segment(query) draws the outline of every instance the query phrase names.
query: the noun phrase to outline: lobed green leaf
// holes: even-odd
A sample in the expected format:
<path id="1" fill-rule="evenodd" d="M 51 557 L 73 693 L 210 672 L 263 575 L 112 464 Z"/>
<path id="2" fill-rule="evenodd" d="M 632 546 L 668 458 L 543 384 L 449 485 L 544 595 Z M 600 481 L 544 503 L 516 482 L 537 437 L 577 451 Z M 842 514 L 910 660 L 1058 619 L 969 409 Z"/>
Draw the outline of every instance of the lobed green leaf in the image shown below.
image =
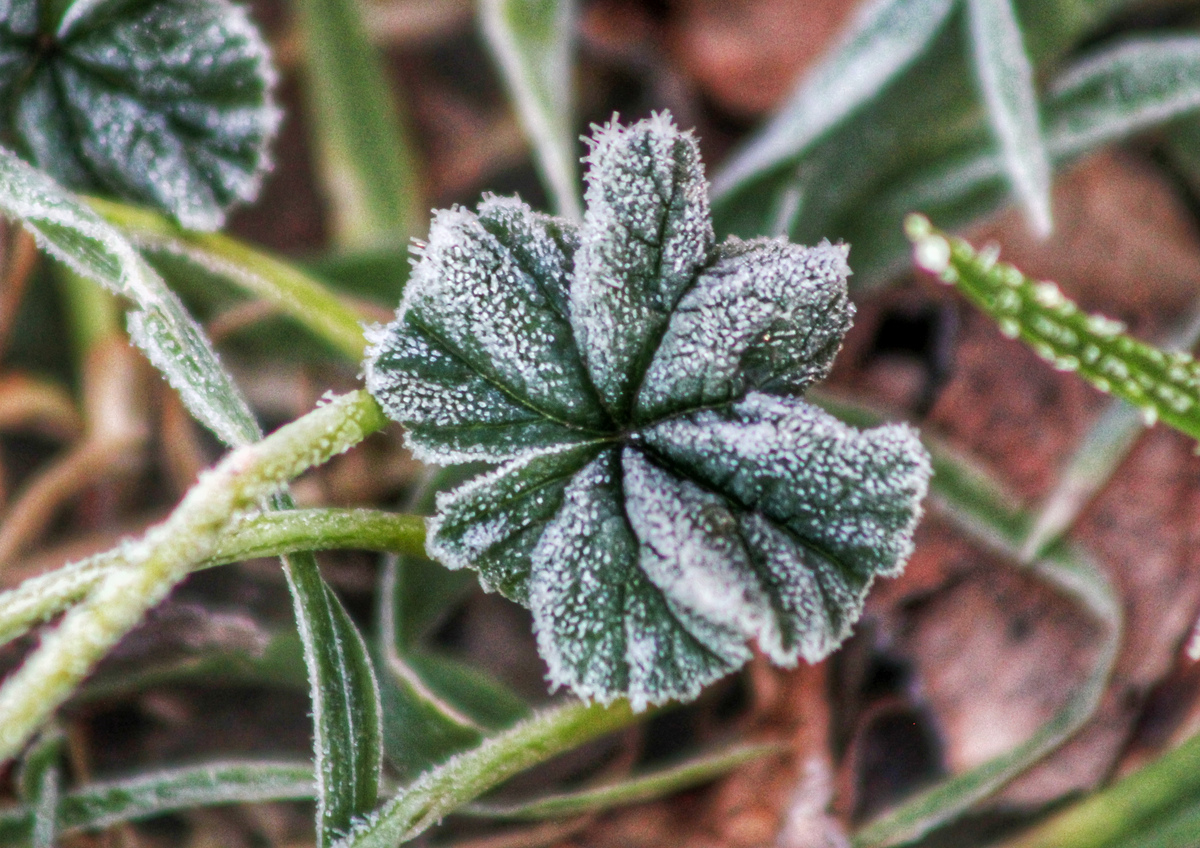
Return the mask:
<path id="1" fill-rule="evenodd" d="M 105 192 L 165 209 L 187 226 L 210 230 L 220 226 L 230 205 L 254 199 L 269 163 L 267 148 L 281 118 L 271 96 L 275 78 L 263 40 L 241 7 L 219 0 L 139 0 L 99 2 L 75 0 L 57 21 L 43 21 L 45 0 L 10 0 L 0 21 L 0 66 L 9 68 L 0 87 L 7 123 L 1 131 L 16 141 L 33 163 L 73 189 Z"/>
<path id="2" fill-rule="evenodd" d="M 443 461 L 483 457 L 508 462 L 439 498 L 426 545 L 430 554 L 452 568 L 474 567 L 483 586 L 528 606 L 551 683 L 605 703 L 626 696 L 636 708 L 696 696 L 704 685 L 746 663 L 752 638 L 777 663 L 821 659 L 846 637 L 874 575 L 896 573 L 906 559 L 930 469 L 916 434 L 903 426 L 859 433 L 798 399 L 801 392 L 827 372 L 850 321 L 845 247 L 802 248 L 779 240 L 714 242 L 696 144 L 661 115 L 626 128 L 613 124 L 597 129 L 589 162 L 587 208 L 582 228 L 534 214 L 516 200 L 486 199 L 476 215 L 460 208 L 438 214 L 393 324 L 374 331 L 367 385 L 390 415 L 409 427 L 409 440 L 423 456 Z"/>

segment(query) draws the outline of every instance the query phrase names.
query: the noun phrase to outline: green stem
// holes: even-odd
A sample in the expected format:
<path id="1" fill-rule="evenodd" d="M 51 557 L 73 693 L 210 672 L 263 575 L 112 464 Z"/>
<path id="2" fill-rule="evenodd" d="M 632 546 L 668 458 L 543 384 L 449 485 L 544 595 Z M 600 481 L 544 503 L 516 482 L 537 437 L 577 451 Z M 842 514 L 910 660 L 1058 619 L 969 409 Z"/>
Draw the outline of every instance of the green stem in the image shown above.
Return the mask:
<path id="1" fill-rule="evenodd" d="M 225 531 L 236 516 L 259 507 L 262 501 L 300 473 L 353 446 L 388 422 L 370 394 L 361 390 L 336 398 L 262 440 L 235 450 L 204 474 L 166 521 L 150 529 L 141 540 L 121 547 L 119 565 L 108 569 L 86 600 L 67 613 L 59 627 L 45 636 L 41 645 L 0 688 L 0 760 L 12 757 L 112 647 L 197 564 L 212 558 Z"/>
<path id="2" fill-rule="evenodd" d="M 226 235 L 183 230 L 163 217 L 143 209 L 89 197 L 88 202 L 103 216 L 121 228 L 141 248 L 183 257 L 256 297 L 271 303 L 356 362 L 362 361 L 365 346 L 362 324 L 369 319 L 326 288 L 323 284 L 286 263 Z"/>
<path id="3" fill-rule="evenodd" d="M 193 570 L 262 557 L 272 557 L 303 551 L 343 549 L 366 550 L 415 556 L 424 556 L 425 518 L 366 509 L 307 509 L 268 513 L 236 523 L 223 535 L 211 557 L 194 565 Z M 62 612 L 88 595 L 111 567 L 124 562 L 123 550 L 117 549 L 98 554 L 25 581 L 10 591 L 0 594 L 0 645 L 24 634 L 33 626 Z"/>
<path id="4" fill-rule="evenodd" d="M 573 702 L 542 712 L 425 773 L 367 821 L 337 844 L 337 848 L 390 848 L 414 838 L 451 812 L 518 773 L 595 738 L 627 726 L 646 716 L 633 712 L 628 702 L 621 700 L 610 706 Z"/>
<path id="5" fill-rule="evenodd" d="M 1093 795 L 1062 812 L 1015 841 L 1006 844 L 1006 848 L 1087 848 L 1112 845 L 1145 832 L 1161 818 L 1181 810 L 1184 804 L 1200 801 L 1200 735 L 1196 735 L 1180 746 L 1112 786 Z"/>
<path id="6" fill-rule="evenodd" d="M 679 764 L 609 784 L 571 792 L 556 794 L 513 805 L 473 804 L 460 809 L 458 813 L 471 816 L 512 820 L 539 820 L 551 818 L 565 818 L 655 799 L 684 790 L 715 779 L 744 764 L 762 758 L 783 753 L 787 748 L 779 743 L 761 743 L 735 746 L 728 749 L 702 755 Z"/>
<path id="7" fill-rule="evenodd" d="M 119 304 L 116 297 L 91 280 L 73 272 L 64 266 L 57 266 L 55 275 L 64 304 L 78 362 L 85 362 L 90 352 L 108 340 L 123 335 Z"/>
<path id="8" fill-rule="evenodd" d="M 1200 440 L 1200 363 L 1182 351 L 1165 352 L 1124 334 L 1124 325 L 1103 316 L 1084 313 L 1051 282 L 1030 280 L 1010 264 L 997 262 L 997 251 L 978 252 L 966 242 L 936 230 L 924 216 L 910 215 L 906 220 L 906 231 L 913 244 L 916 264 L 956 287 L 970 300 L 993 317 L 1004 336 L 1021 339 L 1058 370 L 1076 372 L 1098 389 L 1126 400 L 1142 411 L 1147 426 L 1160 420 L 1190 436 Z"/>

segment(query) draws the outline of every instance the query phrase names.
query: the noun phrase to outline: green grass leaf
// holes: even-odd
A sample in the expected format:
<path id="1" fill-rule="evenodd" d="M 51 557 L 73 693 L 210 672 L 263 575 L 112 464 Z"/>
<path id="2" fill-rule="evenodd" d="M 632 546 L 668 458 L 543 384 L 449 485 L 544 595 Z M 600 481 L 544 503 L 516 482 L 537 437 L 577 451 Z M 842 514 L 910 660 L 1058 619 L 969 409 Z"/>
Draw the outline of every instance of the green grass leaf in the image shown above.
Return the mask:
<path id="1" fill-rule="evenodd" d="M 157 2 L 73 2 L 57 22 L 39 21 L 37 0 L 13 0 L 0 23 L 0 64 L 9 67 L 0 86 L 0 100 L 8 104 L 6 132 L 16 137 L 24 154 L 61 182 L 77 190 L 103 192 L 165 209 L 190 228 L 213 229 L 221 225 L 229 206 L 254 199 L 269 164 L 268 147 L 281 117 L 271 95 L 275 77 L 263 39 L 242 8 L 220 0 L 161 0 Z"/>
<path id="2" fill-rule="evenodd" d="M 583 226 L 539 216 L 516 200 L 485 199 L 476 214 L 460 208 L 438 213 L 394 323 L 373 333 L 366 383 L 383 408 L 408 428 L 408 441 L 423 457 L 444 462 L 483 458 L 509 461 L 440 497 L 426 549 L 449 568 L 474 568 L 482 585 L 529 607 L 551 683 L 604 702 L 627 696 L 635 708 L 697 696 L 704 685 L 744 665 L 752 638 L 776 663 L 816 662 L 846 638 L 875 576 L 896 574 L 907 557 L 929 471 L 924 451 L 911 428 L 893 425 L 860 434 L 797 397 L 828 370 L 850 321 L 845 248 L 824 244 L 808 249 L 777 240 L 714 242 L 696 141 L 660 115 L 627 128 L 608 124 L 593 139 Z"/>
<path id="3" fill-rule="evenodd" d="M 314 729 L 315 769 L 318 783 L 317 806 L 317 845 L 321 848 L 331 845 L 349 828 L 355 819 L 373 809 L 377 801 L 382 760 L 382 719 L 379 689 L 363 638 L 332 590 L 324 583 L 313 554 L 297 554 L 283 557 L 284 569 L 292 595 L 309 675 Z"/>
<path id="4" fill-rule="evenodd" d="M 1023 42 L 1020 24 L 1011 0 L 967 0 L 966 5 L 973 59 L 992 131 L 1000 146 L 1002 161 L 1013 189 L 1024 207 L 1031 226 L 1038 235 L 1045 237 L 1052 229 L 1050 189 L 1051 174 L 1049 156 L 1043 140 L 1032 67 Z"/>
<path id="5" fill-rule="evenodd" d="M 1186 742 L 1135 772 L 1063 810 L 1023 835 L 1004 844 L 1005 848 L 1089 848 L 1100 845 L 1110 848 L 1184 848 L 1195 843 L 1196 834 L 1200 832 L 1200 736 L 1194 736 Z"/>
<path id="6" fill-rule="evenodd" d="M 0 210 L 22 222 L 36 236 L 41 247 L 76 272 L 134 303 L 129 321 L 134 328 L 134 339 L 177 390 L 192 414 L 228 445 L 244 444 L 259 438 L 258 427 L 249 409 L 218 362 L 210 342 L 179 301 L 122 235 L 92 210 L 62 190 L 51 179 L 0 148 Z"/>
<path id="7" fill-rule="evenodd" d="M 197 807 L 227 804 L 287 800 L 307 800 L 315 797 L 311 764 L 251 761 L 246 762 L 220 762 L 174 769 L 165 769 L 125 780 L 97 781 L 63 794 L 58 801 L 56 823 L 59 832 L 98 829 Z M 19 844 L 28 840 L 33 828 L 33 812 L 28 806 L 0 812 L 0 844 Z"/>
<path id="8" fill-rule="evenodd" d="M 1170 38 L 1140 37 L 1100 49 L 1074 63 L 1052 82 L 1042 105 L 1046 144 L 1053 164 L 1058 168 L 1089 152 L 1164 123 L 1200 111 L 1200 38 L 1178 36 Z M 960 226 L 1003 204 L 1006 190 L 1004 165 L 981 135 L 942 160 L 908 174 L 865 202 L 861 214 L 844 234 L 853 240 L 856 258 L 867 263 L 865 272 L 876 275 L 903 262 L 905 244 L 897 225 L 910 211 L 919 210 L 950 227 Z"/>
<path id="9" fill-rule="evenodd" d="M 245 446 L 262 438 L 257 422 L 194 320 L 125 239 L 91 210 L 59 189 L 52 180 L 0 149 L 0 208 L 32 230 L 42 246 L 77 272 L 132 300 L 138 308 L 130 315 L 131 334 L 178 391 L 192 413 L 230 446 Z M 313 555 L 300 552 L 284 559 L 310 674 L 319 780 L 319 831 L 324 845 L 346 829 L 353 818 L 369 810 L 376 799 L 381 753 L 377 688 L 362 638 L 337 599 L 322 581 Z M 290 497 L 282 494 L 275 499 L 275 508 L 292 508 Z"/>
<path id="10" fill-rule="evenodd" d="M 319 158 L 319 171 L 332 207 L 335 240 L 343 247 L 363 247 L 404 241 L 422 229 L 426 212 L 418 160 L 379 57 L 368 38 L 355 0 L 302 0 L 296 3 L 305 44 L 306 71 L 304 81 L 311 112 L 311 123 Z"/>
<path id="11" fill-rule="evenodd" d="M 752 140 L 730 158 L 713 179 L 714 203 L 762 175 L 797 160 L 829 131 L 875 98 L 933 42 L 955 6 L 955 0 L 877 0 L 864 6 L 851 25 L 845 38 L 817 67 L 808 72 L 800 86 Z"/>
<path id="12" fill-rule="evenodd" d="M 52 728 L 42 734 L 21 761 L 17 776 L 19 794 L 22 801 L 30 808 L 32 825 L 29 841 L 30 848 L 53 848 L 57 841 L 58 829 L 57 815 L 62 777 L 61 763 L 64 739 L 56 728 Z"/>
<path id="13" fill-rule="evenodd" d="M 274 305 L 353 362 L 361 361 L 365 344 L 362 325 L 367 318 L 317 280 L 276 257 L 223 234 L 188 231 L 149 211 L 92 198 L 88 201 L 100 214 L 119 227 L 135 246 L 151 259 L 164 255 L 196 267 L 203 273 L 223 280 L 247 294 Z"/>
<path id="14" fill-rule="evenodd" d="M 783 752 L 784 748 L 777 744 L 747 744 L 702 754 L 676 764 L 603 785 L 552 795 L 514 804 L 475 803 L 457 811 L 468 816 L 517 820 L 534 820 L 569 817 L 606 810 L 618 806 L 652 800 L 709 782 L 746 763 Z"/>
<path id="15" fill-rule="evenodd" d="M 932 228 L 927 219 L 914 215 L 906 222 L 917 264 L 958 288 L 968 298 L 995 319 L 1003 335 L 1025 341 L 1037 354 L 1059 370 L 1075 372 L 1100 390 L 1122 398 L 1141 410 L 1148 425 L 1160 420 L 1194 438 L 1200 438 L 1200 363 L 1182 351 L 1166 352 L 1123 334 L 1123 325 L 1104 316 L 1084 313 L 1051 282 L 1030 280 L 1009 264 L 997 262 L 997 251 L 980 254 L 962 239 L 951 238 Z"/>
<path id="16" fill-rule="evenodd" d="M 487 675 L 420 647 L 405 616 L 406 607 L 416 602 L 439 611 L 445 608 L 444 600 L 460 595 L 451 585 L 448 596 L 441 596 L 410 573 L 417 567 L 418 575 L 430 569 L 419 569 L 411 556 L 389 560 L 381 581 L 376 652 L 384 711 L 383 738 L 389 764 L 407 780 L 455 754 L 481 744 L 486 734 L 509 726 L 528 714 L 528 707 L 504 687 Z"/>
<path id="17" fill-rule="evenodd" d="M 713 198 L 718 232 L 740 234 L 785 233 L 793 240 L 810 243 L 821 238 L 840 239 L 852 244 L 856 287 L 878 284 L 902 268 L 907 248 L 899 228 L 905 214 L 920 208 L 943 221 L 964 222 L 1002 207 L 1010 194 L 973 78 L 965 26 L 945 26 L 914 62 L 895 79 L 886 96 L 873 98 L 799 155 L 784 158 L 754 178 L 741 180 Z M 1133 0 L 1019 0 L 1016 5 L 1025 46 L 1037 71 L 1049 77 L 1069 61 L 1068 54 L 1089 34 Z M 1043 133 L 1053 163 L 1061 163 L 1053 146 L 1051 90 L 1042 103 Z M 926 185 L 934 196 L 946 195 L 946 209 L 913 204 L 908 197 Z"/>
<path id="18" fill-rule="evenodd" d="M 558 214 L 574 220 L 581 217 L 582 209 L 577 187 L 578 179 L 576 144 L 573 121 L 573 58 L 576 0 L 485 0 L 480 4 L 479 13 L 484 34 L 502 73 L 522 126 L 533 144 L 535 159 Z"/>
<path id="19" fill-rule="evenodd" d="M 336 844 L 336 848 L 390 848 L 414 838 L 441 820 L 444 816 L 515 775 L 558 754 L 631 724 L 637 718 L 626 702 L 618 702 L 610 706 L 573 702 L 540 712 L 508 730 L 490 737 L 481 744 L 428 771 L 401 791 L 381 809 L 360 823 L 343 839 Z"/>

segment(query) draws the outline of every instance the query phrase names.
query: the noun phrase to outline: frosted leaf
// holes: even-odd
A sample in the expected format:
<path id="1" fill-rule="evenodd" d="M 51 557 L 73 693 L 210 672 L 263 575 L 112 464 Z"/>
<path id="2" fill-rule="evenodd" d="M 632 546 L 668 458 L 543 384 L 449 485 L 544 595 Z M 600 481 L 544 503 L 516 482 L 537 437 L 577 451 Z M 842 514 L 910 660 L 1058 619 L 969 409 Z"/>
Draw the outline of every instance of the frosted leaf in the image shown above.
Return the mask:
<path id="1" fill-rule="evenodd" d="M 853 307 L 847 298 L 847 248 L 826 243 L 811 249 L 777 239 L 742 242 L 732 239 L 722 247 L 719 261 L 699 276 L 695 284 L 680 301 L 645 376 L 637 398 L 637 419 L 648 420 L 688 409 L 718 404 L 743 395 L 750 387 L 795 394 L 825 376 L 851 322 Z"/>
<path id="2" fill-rule="evenodd" d="M 861 432 L 800 399 L 752 393 L 737 403 L 667 420 L 644 430 L 645 444 L 678 471 L 782 526 L 810 546 L 831 555 L 847 573 L 868 582 L 874 574 L 891 575 L 899 571 L 911 550 L 911 535 L 918 517 L 914 505 L 925 495 L 931 466 L 914 430 L 905 425 L 888 425 Z"/>
<path id="3" fill-rule="evenodd" d="M 714 239 L 705 180 L 696 143 L 690 133 L 680 133 L 664 114 L 626 128 L 613 122 L 597 131 L 588 160 L 586 208 L 571 294 L 572 322 L 594 382 L 607 408 L 617 420 L 626 420 L 630 411 L 632 387 L 636 387 L 672 311 L 699 271 L 713 259 Z"/>
<path id="4" fill-rule="evenodd" d="M 579 245 L 578 226 L 571 221 L 535 212 L 517 198 L 489 196 L 478 206 L 477 212 L 483 227 L 499 241 L 510 249 L 517 262 L 541 288 L 551 307 L 563 318 L 569 316 L 570 283 L 574 265 L 574 257 Z"/>
<path id="5" fill-rule="evenodd" d="M 928 458 L 913 431 L 902 424 L 859 433 L 797 397 L 827 372 L 851 320 L 845 246 L 798 247 L 779 240 L 731 241 L 714 248 L 695 142 L 662 116 L 629 127 L 605 126 L 594 139 L 584 226 L 536 214 L 514 199 L 486 198 L 475 213 L 457 208 L 437 213 L 394 323 L 372 331 L 366 382 L 386 411 L 405 425 L 417 455 L 445 462 L 481 457 L 509 462 L 440 498 L 428 532 L 428 553 L 452 568 L 475 567 L 483 584 L 529 607 L 551 682 L 604 702 L 626 695 L 635 707 L 695 697 L 704 685 L 740 667 L 751 657 L 751 641 L 778 664 L 819 660 L 849 635 L 874 576 L 897 573 L 906 559 L 930 472 Z"/>
<path id="6" fill-rule="evenodd" d="M 593 444 L 586 444 L 529 453 L 438 498 L 438 516 L 430 520 L 427 545 L 430 555 L 451 568 L 473 567 L 480 572 L 480 580 L 486 589 L 499 591 L 507 597 L 528 605 L 529 555 L 541 536 L 545 523 L 558 512 L 563 502 L 563 492 L 575 473 L 594 458 L 600 448 Z"/>
<path id="7" fill-rule="evenodd" d="M 11 99 L 23 70 L 29 67 L 30 46 L 37 33 L 37 22 L 38 12 L 36 0 L 0 0 L 0 104 L 1 114 L 8 114 L 11 109 Z"/>
<path id="8" fill-rule="evenodd" d="M 366 373 L 368 387 L 390 416 L 409 426 L 408 441 L 420 457 L 442 462 L 471 458 L 503 460 L 532 445 L 585 440 L 606 429 L 608 421 L 592 390 L 564 314 L 562 292 L 574 242 L 569 225 L 535 214 L 516 202 L 488 199 L 480 206 L 479 214 L 457 208 L 437 213 L 393 324 L 372 333 Z M 518 249 L 508 247 L 509 239 L 520 239 Z"/>
<path id="9" fill-rule="evenodd" d="M 269 163 L 267 148 L 281 115 L 270 97 L 275 77 L 262 39 L 241 8 L 219 0 L 78 0 L 65 10 L 53 33 L 26 26 L 27 9 L 40 5 L 12 0 L 0 26 L 0 76 L 12 82 L 10 89 L 0 82 L 0 97 L 12 122 L 9 128 L 30 160 L 66 185 L 76 189 L 105 192 L 168 210 L 186 226 L 208 229 L 219 227 L 229 206 L 255 197 Z"/>
<path id="10" fill-rule="evenodd" d="M 622 490 L 620 453 L 610 448 L 576 474 L 566 489 L 563 506 L 547 526 L 532 554 L 530 601 L 540 653 L 547 662 L 552 683 L 566 685 L 579 695 L 608 702 L 618 695 L 627 695 L 638 709 L 673 698 L 687 699 L 696 696 L 703 685 L 742 665 L 750 656 L 741 640 L 704 619 L 676 607 L 653 586 L 638 566 L 639 546 L 627 518 Z"/>

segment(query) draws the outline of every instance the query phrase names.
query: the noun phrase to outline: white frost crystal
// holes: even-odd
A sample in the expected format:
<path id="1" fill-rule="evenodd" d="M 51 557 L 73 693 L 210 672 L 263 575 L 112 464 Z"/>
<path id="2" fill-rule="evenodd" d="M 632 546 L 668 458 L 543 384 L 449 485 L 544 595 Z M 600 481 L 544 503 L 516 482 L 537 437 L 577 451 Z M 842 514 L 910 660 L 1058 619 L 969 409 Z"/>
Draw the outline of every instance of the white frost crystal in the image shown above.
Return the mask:
<path id="1" fill-rule="evenodd" d="M 604 702 L 625 695 L 637 706 L 695 697 L 703 686 L 747 662 L 752 641 L 777 664 L 820 660 L 847 638 L 874 576 L 898 574 L 907 558 L 930 474 L 929 459 L 912 428 L 896 424 L 859 432 L 799 398 L 805 388 L 826 375 L 854 313 L 847 296 L 847 249 L 827 242 L 812 249 L 769 239 L 715 243 L 697 145 L 664 115 L 626 127 L 612 123 L 596 132 L 588 162 L 588 210 L 581 226 L 534 212 L 518 200 L 489 197 L 473 212 L 458 208 L 437 213 L 394 322 L 374 331 L 366 368 L 368 387 L 389 414 L 408 428 L 407 440 L 419 457 L 440 463 L 482 459 L 505 463 L 442 497 L 429 527 L 428 552 L 451 568 L 475 567 L 483 585 L 530 607 L 551 682 Z"/>

